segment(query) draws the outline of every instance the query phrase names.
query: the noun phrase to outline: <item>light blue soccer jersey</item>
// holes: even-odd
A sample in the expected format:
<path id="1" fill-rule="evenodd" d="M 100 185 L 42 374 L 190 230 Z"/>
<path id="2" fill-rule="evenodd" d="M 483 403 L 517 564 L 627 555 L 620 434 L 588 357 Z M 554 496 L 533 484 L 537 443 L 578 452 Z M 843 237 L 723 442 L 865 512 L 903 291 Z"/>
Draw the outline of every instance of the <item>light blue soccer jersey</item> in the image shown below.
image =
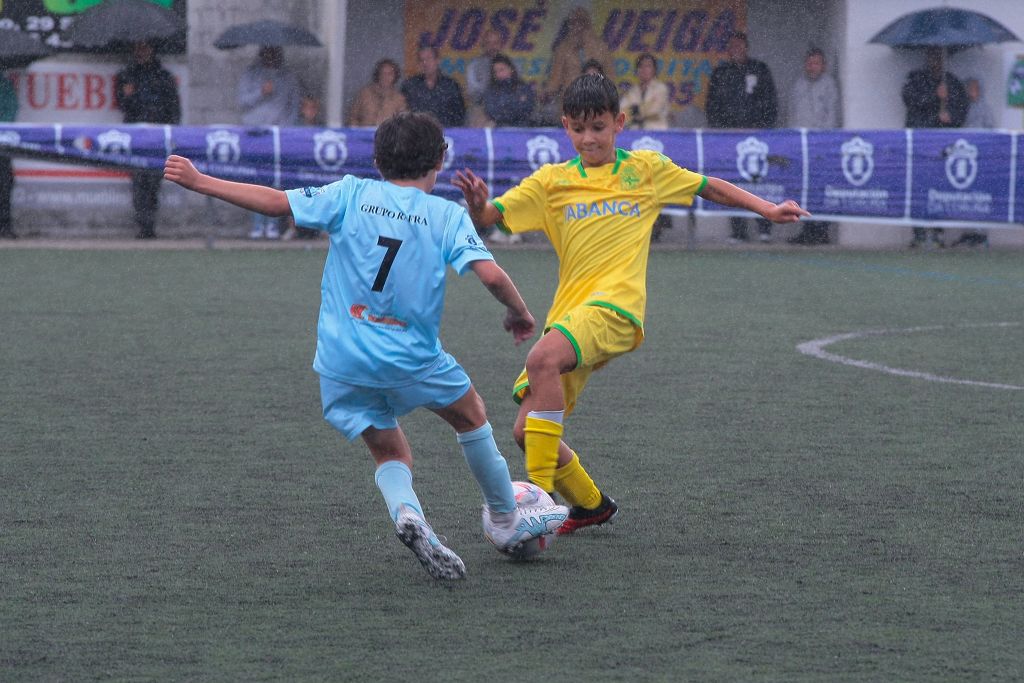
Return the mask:
<path id="1" fill-rule="evenodd" d="M 342 382 L 371 387 L 398 387 L 416 382 L 429 374 L 445 357 L 438 335 L 444 302 L 447 264 L 462 276 L 473 261 L 493 259 L 462 206 L 419 190 L 383 181 L 346 176 L 341 180 L 325 186 L 286 191 L 296 225 L 327 231 L 330 241 L 321 286 L 322 295 L 314 369 L 323 376 Z"/>

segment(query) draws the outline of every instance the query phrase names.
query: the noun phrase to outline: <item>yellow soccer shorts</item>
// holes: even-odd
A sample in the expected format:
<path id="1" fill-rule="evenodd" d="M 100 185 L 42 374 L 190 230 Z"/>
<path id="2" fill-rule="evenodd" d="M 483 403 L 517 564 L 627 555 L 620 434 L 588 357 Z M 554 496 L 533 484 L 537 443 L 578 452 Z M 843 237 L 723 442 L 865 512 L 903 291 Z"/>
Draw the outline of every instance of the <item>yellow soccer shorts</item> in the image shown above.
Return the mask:
<path id="1" fill-rule="evenodd" d="M 571 413 L 592 372 L 602 367 L 614 358 L 634 350 L 644 341 L 643 330 L 630 319 L 614 310 L 600 305 L 581 305 L 571 310 L 547 329 L 545 333 L 557 330 L 566 336 L 576 351 L 577 367 L 561 376 L 566 414 Z M 517 403 L 521 403 L 529 387 L 528 376 L 525 367 L 514 383 L 513 396 Z"/>

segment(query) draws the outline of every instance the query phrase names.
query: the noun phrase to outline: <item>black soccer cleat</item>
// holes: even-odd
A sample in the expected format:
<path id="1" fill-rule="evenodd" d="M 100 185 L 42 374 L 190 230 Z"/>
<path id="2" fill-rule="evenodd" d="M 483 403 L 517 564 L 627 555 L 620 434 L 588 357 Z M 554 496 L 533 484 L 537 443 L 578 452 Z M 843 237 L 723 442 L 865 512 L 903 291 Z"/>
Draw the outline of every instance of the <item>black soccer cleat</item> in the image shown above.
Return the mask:
<path id="1" fill-rule="evenodd" d="M 573 506 L 570 511 L 568 519 L 558 528 L 557 535 L 563 535 L 570 534 L 584 527 L 600 525 L 612 522 L 618 513 L 618 505 L 613 499 L 602 493 L 602 499 L 600 505 L 594 509 L 588 509 L 578 506 Z"/>

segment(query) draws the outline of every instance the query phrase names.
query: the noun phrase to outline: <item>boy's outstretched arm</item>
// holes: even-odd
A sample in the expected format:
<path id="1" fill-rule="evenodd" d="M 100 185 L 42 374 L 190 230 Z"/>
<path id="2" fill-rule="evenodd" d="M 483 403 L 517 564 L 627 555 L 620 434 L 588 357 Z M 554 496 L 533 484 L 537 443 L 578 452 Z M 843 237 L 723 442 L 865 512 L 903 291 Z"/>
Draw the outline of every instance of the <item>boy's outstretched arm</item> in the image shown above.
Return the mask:
<path id="1" fill-rule="evenodd" d="M 217 198 L 246 209 L 274 217 L 283 217 L 291 214 L 291 209 L 285 192 L 264 186 L 223 180 L 199 172 L 189 159 L 176 155 L 170 155 L 165 162 L 164 178 L 196 192 Z"/>
<path id="2" fill-rule="evenodd" d="M 489 189 L 486 183 L 469 169 L 456 170 L 452 183 L 462 191 L 467 203 L 467 209 L 476 228 L 481 229 L 491 226 L 498 222 L 502 216 L 499 211 L 489 200 Z"/>
<path id="3" fill-rule="evenodd" d="M 809 212 L 800 207 L 798 203 L 792 200 L 787 200 L 778 204 L 774 204 L 719 178 L 708 176 L 707 182 L 699 195 L 706 200 L 727 206 L 749 210 L 760 215 L 764 218 L 776 223 L 789 223 L 798 221 L 802 216 L 810 216 Z"/>
<path id="4" fill-rule="evenodd" d="M 484 285 L 499 302 L 506 306 L 507 311 L 503 325 L 504 329 L 512 333 L 516 345 L 533 337 L 536 325 L 534 318 L 527 308 L 525 303 L 511 279 L 504 270 L 493 261 L 487 260 L 477 260 L 469 265 Z"/>

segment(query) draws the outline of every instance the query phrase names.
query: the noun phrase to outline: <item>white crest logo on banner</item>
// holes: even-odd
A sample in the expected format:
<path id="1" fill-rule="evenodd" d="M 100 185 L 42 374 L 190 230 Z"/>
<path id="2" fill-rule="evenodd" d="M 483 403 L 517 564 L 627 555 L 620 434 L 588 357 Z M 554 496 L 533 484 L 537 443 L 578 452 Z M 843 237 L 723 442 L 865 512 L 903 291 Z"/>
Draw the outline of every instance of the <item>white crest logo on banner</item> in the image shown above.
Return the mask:
<path id="1" fill-rule="evenodd" d="M 553 139 L 544 135 L 539 135 L 527 141 L 527 158 L 531 167 L 535 170 L 546 164 L 553 163 L 557 163 L 561 160 L 558 143 Z"/>
<path id="2" fill-rule="evenodd" d="M 209 161 L 221 163 L 235 163 L 239 161 L 241 155 L 239 135 L 230 132 L 226 130 L 217 130 L 206 135 L 207 147 L 207 157 Z"/>
<path id="3" fill-rule="evenodd" d="M 330 130 L 314 134 L 314 158 L 318 166 L 327 171 L 336 171 L 342 167 L 347 159 L 348 153 L 345 134 Z"/>
<path id="4" fill-rule="evenodd" d="M 767 158 L 769 150 L 768 144 L 754 137 L 748 137 L 736 145 L 737 155 L 737 168 L 741 176 L 748 181 L 757 181 L 763 179 L 768 173 L 768 163 Z"/>
<path id="5" fill-rule="evenodd" d="M 648 135 L 645 135 L 633 141 L 631 145 L 631 150 L 649 150 L 664 154 L 664 144 L 659 140 Z"/>
<path id="6" fill-rule="evenodd" d="M 113 154 L 131 156 L 131 145 L 132 139 L 129 133 L 116 130 L 110 130 L 97 135 L 97 141 L 99 148 L 99 152 L 107 154 Z"/>
<path id="7" fill-rule="evenodd" d="M 945 166 L 946 176 L 952 186 L 959 190 L 964 190 L 971 186 L 975 179 L 978 168 L 977 164 L 978 148 L 961 138 L 956 141 L 952 147 L 946 149 L 947 155 Z"/>
<path id="8" fill-rule="evenodd" d="M 845 178 L 851 185 L 859 187 L 865 184 L 871 177 L 874 169 L 873 152 L 873 145 L 860 137 L 856 136 L 841 145 L 842 159 L 842 170 Z"/>

